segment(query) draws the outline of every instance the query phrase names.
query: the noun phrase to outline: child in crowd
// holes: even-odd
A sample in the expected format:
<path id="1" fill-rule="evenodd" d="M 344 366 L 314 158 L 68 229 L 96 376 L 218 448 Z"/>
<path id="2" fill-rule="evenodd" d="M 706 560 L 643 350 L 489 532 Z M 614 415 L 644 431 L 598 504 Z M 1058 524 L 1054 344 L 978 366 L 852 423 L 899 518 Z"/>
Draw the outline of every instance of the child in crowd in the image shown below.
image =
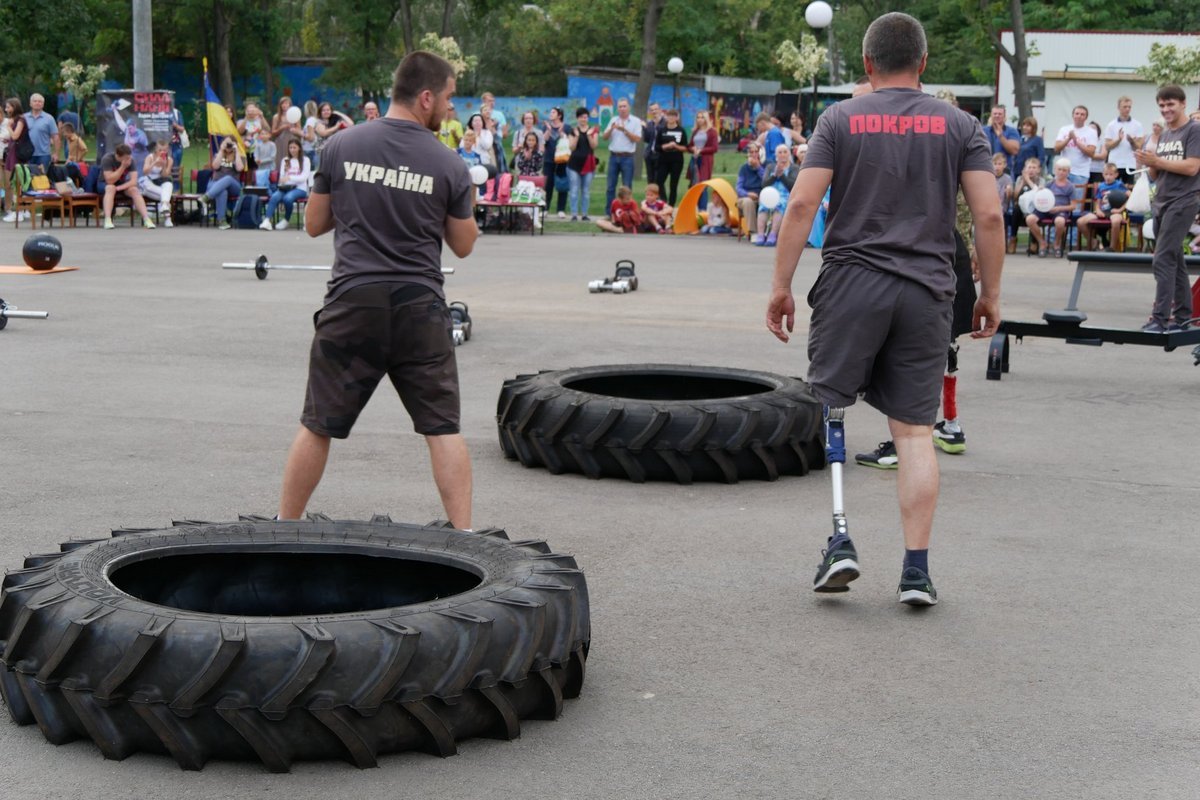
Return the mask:
<path id="1" fill-rule="evenodd" d="M 68 153 L 68 162 L 80 165 L 82 172 L 86 167 L 88 146 L 84 139 L 77 133 L 73 125 L 65 122 L 62 126 L 61 131 L 66 141 Z"/>
<path id="2" fill-rule="evenodd" d="M 1116 165 L 1110 162 L 1104 165 L 1102 172 L 1103 181 L 1097 184 L 1092 212 L 1083 215 L 1077 222 L 1081 242 L 1089 235 L 1091 226 L 1108 221 L 1110 225 L 1097 227 L 1097 234 L 1104 236 L 1106 227 L 1110 228 L 1109 244 L 1103 248 L 1110 252 L 1121 245 L 1121 231 L 1125 220 L 1124 207 L 1128 200 L 1128 193 L 1125 185 L 1121 182 Z M 1117 203 L 1112 203 L 1107 195 L 1114 191 L 1119 191 L 1126 196 Z"/>
<path id="3" fill-rule="evenodd" d="M 1013 195 L 1013 178 L 1007 174 L 1007 155 L 1003 153 L 997 153 L 992 156 L 993 169 L 996 176 L 998 194 L 1002 211 L 1007 222 L 1011 220 L 1011 206 Z M 1010 225 L 1006 225 L 1007 253 L 1015 253 L 1015 229 Z"/>
<path id="4" fill-rule="evenodd" d="M 654 183 L 648 183 L 645 188 L 645 197 L 640 207 L 643 217 L 642 229 L 647 232 L 664 233 L 672 233 L 672 226 L 674 209 L 661 199 L 659 186 Z"/>
<path id="5" fill-rule="evenodd" d="M 729 226 L 729 216 L 727 207 L 718 192 L 712 191 L 707 210 L 707 223 L 701 227 L 699 233 L 704 234 L 728 234 L 733 231 Z"/>
<path id="6" fill-rule="evenodd" d="M 1026 224 L 1026 216 L 1021 207 L 1020 201 L 1022 196 L 1029 192 L 1033 192 L 1043 187 L 1044 183 L 1041 177 L 1042 164 L 1037 157 L 1030 157 L 1026 161 L 1020 174 L 1016 176 L 1012 191 L 1013 202 L 1007 223 L 1013 233 L 1015 247 L 1015 236 L 1021 225 Z M 1031 235 L 1029 239 L 1029 246 L 1027 254 L 1031 256 L 1037 254 L 1037 240 Z"/>
<path id="7" fill-rule="evenodd" d="M 1067 233 L 1067 224 L 1075 207 L 1075 187 L 1070 180 L 1070 161 L 1065 158 L 1058 158 L 1054 163 L 1055 178 L 1047 186 L 1054 195 L 1054 206 L 1047 212 L 1034 211 L 1026 217 L 1026 222 L 1039 247 L 1039 257 L 1046 257 L 1049 253 L 1049 246 L 1041 231 L 1041 225 L 1053 223 L 1055 236 L 1055 257 L 1061 257 L 1064 252 Z"/>
<path id="8" fill-rule="evenodd" d="M 466 129 L 463 134 L 456 152 L 466 162 L 469 167 L 481 164 L 481 158 L 479 154 L 474 151 L 477 143 L 477 132 L 471 129 Z"/>
<path id="9" fill-rule="evenodd" d="M 622 185 L 618 189 L 610 208 L 610 220 L 602 219 L 595 220 L 596 225 L 606 232 L 619 233 L 637 233 L 643 221 L 642 214 L 630 188 Z"/>

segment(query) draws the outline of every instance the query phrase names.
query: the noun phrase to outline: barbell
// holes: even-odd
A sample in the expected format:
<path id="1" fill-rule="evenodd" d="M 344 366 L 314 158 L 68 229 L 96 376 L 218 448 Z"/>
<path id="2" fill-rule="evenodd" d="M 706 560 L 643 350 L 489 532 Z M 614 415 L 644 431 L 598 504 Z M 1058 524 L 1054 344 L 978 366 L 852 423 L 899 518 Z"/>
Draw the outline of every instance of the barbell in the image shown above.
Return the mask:
<path id="1" fill-rule="evenodd" d="M 46 311 L 25 311 L 17 309 L 15 306 L 10 305 L 0 298 L 0 331 L 6 327 L 9 318 L 40 319 L 47 319 L 49 315 Z"/>
<path id="2" fill-rule="evenodd" d="M 258 280 L 265 280 L 270 270 L 327 271 L 332 269 L 331 265 L 308 265 L 272 264 L 265 254 L 258 256 L 254 262 L 224 262 L 221 266 L 225 269 L 253 270 Z M 454 268 L 443 267 L 441 270 L 442 274 L 454 274 Z"/>

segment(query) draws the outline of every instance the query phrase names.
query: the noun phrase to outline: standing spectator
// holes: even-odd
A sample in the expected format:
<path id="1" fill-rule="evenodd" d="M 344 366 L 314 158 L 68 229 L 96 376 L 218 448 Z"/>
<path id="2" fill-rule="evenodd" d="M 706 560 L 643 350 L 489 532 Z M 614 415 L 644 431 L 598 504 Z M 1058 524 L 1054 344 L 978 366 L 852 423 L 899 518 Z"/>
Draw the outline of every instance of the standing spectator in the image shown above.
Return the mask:
<path id="1" fill-rule="evenodd" d="M 1131 117 L 1132 99 L 1127 96 L 1122 96 L 1117 100 L 1118 115 L 1108 124 L 1103 141 L 1109 153 L 1108 161 L 1116 165 L 1122 180 L 1131 185 L 1136 179 L 1134 172 L 1136 165 L 1134 153 L 1142 148 L 1145 141 L 1144 129 L 1141 123 Z"/>
<path id="2" fill-rule="evenodd" d="M 642 136 L 642 121 L 631 114 L 628 100 L 622 97 L 617 104 L 617 116 L 611 119 L 601 137 L 610 142 L 609 148 L 610 156 L 607 179 L 606 208 L 611 208 L 619 178 L 622 185 L 632 188 L 636 147 Z"/>
<path id="3" fill-rule="evenodd" d="M 468 120 L 467 129 L 474 134 L 474 144 L 472 150 L 479 156 L 479 163 L 487 169 L 489 178 L 494 178 L 498 173 L 495 157 L 494 144 L 494 136 L 487 126 L 483 116 L 479 114 L 473 114 Z"/>
<path id="4" fill-rule="evenodd" d="M 367 101 L 364 105 L 363 109 L 364 113 L 364 119 L 367 123 L 381 118 L 378 106 L 374 101 Z"/>
<path id="5" fill-rule="evenodd" d="M 1010 209 L 1013 193 L 1013 179 L 1008 173 L 1008 157 L 1004 152 L 992 154 L 992 163 L 996 178 L 997 189 L 1001 210 L 1007 220 L 1010 215 Z M 1006 225 L 1006 253 L 1014 253 L 1016 244 L 1015 229 Z"/>
<path id="6" fill-rule="evenodd" d="M 356 128 L 330 143 L 325 166 L 318 172 L 306 211 L 307 232 L 312 238 L 334 231 L 334 261 L 326 299 L 316 318 L 303 415 L 287 459 L 277 517 L 299 519 L 324 472 L 332 438 L 346 439 L 379 381 L 388 375 L 412 418 L 414 430 L 425 438 L 435 483 L 450 523 L 458 529 L 471 529 L 471 465 L 466 443 L 460 432 L 460 391 L 441 266 L 443 244 L 461 259 L 472 251 L 478 232 L 471 212 L 474 194 L 466 166 L 434 138 L 456 84 L 452 65 L 434 54 L 418 51 L 408 54 L 396 70 L 388 116 L 377 122 Z M 386 183 L 355 180 L 343 168 L 344 163 L 370 163 L 406 167 L 434 186 L 433 192 L 399 191 Z"/>
<path id="7" fill-rule="evenodd" d="M 692 146 L 693 160 L 695 164 L 694 179 L 692 185 L 708 180 L 712 177 L 714 155 L 718 151 L 719 139 L 717 133 L 711 126 L 709 116 L 706 111 L 699 111 L 696 116 L 692 139 Z M 777 147 L 776 156 L 779 152 Z"/>
<path id="8" fill-rule="evenodd" d="M 164 227 L 172 228 L 171 209 L 173 162 L 169 152 L 169 142 L 165 140 L 156 142 L 154 150 L 145 159 L 138 183 L 139 189 L 144 197 L 156 201 L 159 209 L 165 216 Z"/>
<path id="9" fill-rule="evenodd" d="M 105 229 L 110 230 L 115 227 L 111 217 L 116 196 L 120 192 L 128 196 L 137 212 L 142 216 L 144 228 L 155 229 L 155 224 L 149 217 L 144 200 L 138 188 L 138 175 L 133 166 L 133 159 L 131 149 L 127 144 L 121 143 L 109 154 L 105 156 L 100 165 L 105 183 L 104 194 L 102 202 Z"/>
<path id="10" fill-rule="evenodd" d="M 186 131 L 181 110 L 177 107 L 173 106 L 170 119 L 170 128 L 171 132 L 170 143 L 170 153 L 173 163 L 175 172 L 172 176 L 173 180 L 178 179 L 183 156 L 182 136 Z"/>
<path id="11" fill-rule="evenodd" d="M 790 121 L 791 139 L 794 145 L 807 144 L 807 136 L 804 125 L 805 124 L 804 117 L 797 111 L 793 111 L 790 115 Z"/>
<path id="12" fill-rule="evenodd" d="M 658 132 L 656 148 L 659 154 L 658 169 L 654 181 L 662 190 L 670 206 L 677 207 L 677 194 L 679 181 L 684 165 L 684 154 L 689 151 L 687 130 L 680 125 L 678 110 L 672 108 L 665 111 L 665 126 Z"/>
<path id="13" fill-rule="evenodd" d="M 219 230 L 227 230 L 231 227 L 226 217 L 227 206 L 231 199 L 235 200 L 241 193 L 241 174 L 247 167 L 232 138 L 225 137 L 211 163 L 212 175 L 204 197 L 216 202 L 216 216 Z"/>
<path id="14" fill-rule="evenodd" d="M 452 150 L 457 150 L 462 139 L 464 130 L 462 124 L 457 118 L 456 110 L 452 101 L 446 110 L 446 116 L 441 123 L 438 135 L 440 141 Z"/>
<path id="15" fill-rule="evenodd" d="M 316 144 L 315 148 L 319 163 L 324 149 L 329 139 L 340 131 L 352 126 L 353 122 L 343 115 L 333 110 L 331 103 L 322 101 L 318 108 L 317 122 L 314 127 L 316 138 Z"/>
<path id="16" fill-rule="evenodd" d="M 1150 135 L 1146 138 L 1140 151 L 1151 152 L 1156 152 L 1157 146 L 1166 125 L 1164 118 L 1160 117 L 1153 121 Z"/>
<path id="17" fill-rule="evenodd" d="M 1097 144 L 1092 158 L 1090 162 L 1088 183 L 1097 184 L 1104 180 L 1103 172 L 1108 159 L 1109 153 L 1098 122 L 1091 121 L 1087 124 L 1095 132 L 1097 139 Z"/>
<path id="18" fill-rule="evenodd" d="M 545 145 L 544 152 L 543 170 L 546 177 L 545 186 L 546 210 L 550 213 L 554 194 L 557 189 L 556 184 L 559 179 L 567 180 L 567 162 L 570 156 L 570 146 L 566 139 L 569 128 L 565 125 L 562 109 L 554 106 L 550 111 L 543 133 Z M 565 210 L 569 191 L 558 191 L 557 212 L 559 219 L 565 219 Z"/>
<path id="19" fill-rule="evenodd" d="M 60 112 L 58 116 L 57 121 L 62 149 L 55 155 L 65 161 L 71 161 L 68 146 L 63 129 L 64 125 L 71 125 L 73 130 L 81 136 L 83 132 L 82 123 L 79 115 L 69 109 L 65 111 L 61 110 L 65 105 L 65 103 L 60 103 Z"/>
<path id="20" fill-rule="evenodd" d="M 985 130 L 992 154 L 1001 153 L 1005 155 L 1007 167 L 1005 171 L 1012 175 L 1015 171 L 1015 159 L 1020 147 L 1020 136 L 1016 128 L 1006 123 L 1006 107 L 1002 105 L 994 105 L 990 112 L 989 125 Z"/>
<path id="21" fill-rule="evenodd" d="M 1030 116 L 1022 120 L 1020 127 L 1020 145 L 1014 160 L 1014 167 L 1022 171 L 1029 158 L 1035 158 L 1039 163 L 1044 165 L 1046 156 L 1044 141 L 1038 133 L 1038 123 L 1035 117 Z M 1013 173 L 1014 180 L 1019 173 Z"/>
<path id="22" fill-rule="evenodd" d="M 1154 153 L 1140 151 L 1135 155 L 1137 165 L 1147 168 L 1156 188 L 1152 209 L 1156 243 L 1153 264 L 1156 288 L 1152 317 L 1142 330 L 1151 333 L 1172 332 L 1189 328 L 1193 313 L 1187 267 L 1183 254 L 1183 241 L 1200 210 L 1200 123 L 1186 117 L 1186 95 L 1179 85 L 1165 85 L 1157 92 L 1156 99 L 1165 124 Z"/>
<path id="23" fill-rule="evenodd" d="M 538 119 L 537 112 L 532 110 L 525 112 L 522 116 L 522 126 L 518 130 L 514 132 L 512 139 L 512 150 L 514 154 L 524 146 L 525 139 L 529 133 L 533 133 L 537 138 L 539 151 L 543 150 L 544 146 L 544 140 L 542 131 L 538 127 Z"/>
<path id="24" fill-rule="evenodd" d="M 66 152 L 66 162 L 77 166 L 81 165 L 86 169 L 86 160 L 88 146 L 86 142 L 70 123 L 62 123 L 59 128 Z"/>
<path id="25" fill-rule="evenodd" d="M 1060 129 L 1055 142 L 1055 153 L 1062 154 L 1070 163 L 1070 182 L 1077 184 L 1086 183 L 1090 172 L 1090 161 L 1094 156 L 1098 142 L 1097 134 L 1087 125 L 1088 109 L 1080 104 L 1073 109 L 1073 124 L 1064 126 Z"/>
<path id="26" fill-rule="evenodd" d="M 302 147 L 304 155 L 309 158 L 313 170 L 317 169 L 318 163 L 316 152 L 317 136 L 315 130 L 318 119 L 318 107 L 316 101 L 310 100 L 304 104 L 304 119 L 301 137 L 302 141 Z"/>
<path id="27" fill-rule="evenodd" d="M 775 152 L 779 144 L 786 144 L 785 138 L 779 128 L 774 124 L 770 115 L 764 111 L 757 115 L 755 122 L 758 134 L 757 142 L 762 150 L 764 158 L 764 164 L 769 170 L 773 165 Z"/>
<path id="28" fill-rule="evenodd" d="M 653 182 L 657 173 L 658 153 L 656 145 L 659 131 L 665 128 L 665 120 L 660 105 L 655 102 L 651 102 L 648 107 L 648 117 L 642 127 L 643 155 L 645 174 L 647 182 Z"/>
<path id="29" fill-rule="evenodd" d="M 761 161 L 761 153 L 757 142 L 751 142 L 746 149 L 746 163 L 740 167 L 736 180 L 735 190 L 737 197 L 737 204 L 740 216 L 745 221 L 746 229 L 753 234 L 752 244 L 758 245 L 762 243 L 762 235 L 757 232 L 757 210 L 759 198 L 765 176 L 765 168 Z"/>
<path id="30" fill-rule="evenodd" d="M 249 169 L 254 170 L 257 166 L 257 159 L 255 154 L 261 141 L 265 138 L 269 138 L 269 131 L 261 109 L 255 102 L 246 102 L 245 107 L 245 116 L 237 122 L 237 128 L 249 158 Z"/>
<path id="31" fill-rule="evenodd" d="M 599 139 L 599 128 L 590 126 L 588 109 L 580 106 L 576 113 L 576 124 L 567 135 L 571 150 L 571 154 L 567 167 L 568 176 L 570 183 L 569 203 L 571 211 L 571 220 L 575 221 L 581 217 L 583 221 L 589 221 L 588 213 L 590 188 L 594 174 L 596 161 L 594 154 Z"/>
<path id="32" fill-rule="evenodd" d="M 267 230 L 272 230 L 271 218 L 281 202 L 284 207 L 284 215 L 274 226 L 274 230 L 284 230 L 288 227 L 293 208 L 296 202 L 307 197 L 309 184 L 311 179 L 311 163 L 304 155 L 299 140 L 291 139 L 288 143 L 288 150 L 281 164 L 277 187 L 270 196 L 260 228 Z"/>
<path id="33" fill-rule="evenodd" d="M 280 171 L 282 162 L 287 155 L 288 145 L 292 140 L 300 141 L 304 130 L 300 122 L 292 123 L 287 120 L 287 112 L 292 106 L 292 99 L 285 95 L 278 101 L 277 110 L 271 121 L 271 138 L 275 146 L 276 154 L 272 160 L 272 168 Z"/>
<path id="34" fill-rule="evenodd" d="M 32 154 L 32 147 L 29 142 L 27 129 L 23 116 L 23 109 L 18 98 L 10 97 L 4 103 L 4 114 L 0 121 L 0 175 L 0 189 L 3 193 L 4 222 L 14 222 L 17 217 L 13 187 L 12 174 L 18 163 L 26 163 L 28 156 Z M 22 146 L 26 151 L 26 159 L 19 158 Z M 20 212 L 23 220 L 28 218 L 29 212 Z"/>
<path id="35" fill-rule="evenodd" d="M 44 97 L 40 94 L 35 93 L 30 96 L 30 111 L 25 114 L 24 118 L 30 140 L 33 145 L 33 155 L 28 163 L 41 166 L 45 172 L 53 161 L 53 154 L 59 151 L 59 137 L 58 128 L 54 117 L 44 111 Z"/>
<path id="36" fill-rule="evenodd" d="M 485 119 L 489 119 L 496 124 L 492 133 L 498 133 L 502 141 L 507 136 L 509 129 L 509 124 L 505 114 L 495 107 L 495 96 L 489 91 L 484 91 L 481 96 L 481 111 Z"/>
<path id="37" fill-rule="evenodd" d="M 524 141 L 514 157 L 514 170 L 520 177 L 543 175 L 543 154 L 541 150 L 541 140 L 537 131 L 533 130 L 526 133 Z"/>

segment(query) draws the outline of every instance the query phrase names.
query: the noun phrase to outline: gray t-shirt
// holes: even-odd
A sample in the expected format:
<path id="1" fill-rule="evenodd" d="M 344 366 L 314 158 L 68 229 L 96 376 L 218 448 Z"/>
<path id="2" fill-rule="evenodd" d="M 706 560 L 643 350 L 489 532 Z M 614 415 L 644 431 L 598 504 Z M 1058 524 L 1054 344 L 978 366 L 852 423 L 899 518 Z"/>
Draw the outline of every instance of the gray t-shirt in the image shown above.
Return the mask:
<path id="1" fill-rule="evenodd" d="M 443 145 L 432 132 L 413 122 L 384 117 L 371 124 L 346 129 L 327 141 L 314 182 L 313 194 L 328 194 L 335 223 L 334 237 L 335 256 L 325 302 L 329 302 L 350 288 L 388 280 L 423 285 L 443 297 L 441 266 L 442 238 L 445 218 L 471 219 L 473 187 L 464 160 Z"/>
<path id="2" fill-rule="evenodd" d="M 1181 161 L 1187 158 L 1200 158 L 1200 124 L 1190 120 L 1176 130 L 1164 129 L 1157 144 L 1156 155 L 1161 158 L 1173 161 Z M 1195 176 L 1187 176 L 1159 169 L 1155 183 L 1154 211 L 1160 213 L 1163 208 L 1182 198 L 1193 196 L 1200 190 L 1200 172 Z"/>
<path id="3" fill-rule="evenodd" d="M 910 279 L 926 286 L 937 299 L 949 299 L 955 294 L 953 225 L 961 173 L 971 170 L 993 174 L 989 144 L 978 122 L 965 113 L 916 89 L 888 88 L 835 104 L 820 116 L 801 169 L 820 168 L 833 170 L 822 270 L 853 262 Z"/>

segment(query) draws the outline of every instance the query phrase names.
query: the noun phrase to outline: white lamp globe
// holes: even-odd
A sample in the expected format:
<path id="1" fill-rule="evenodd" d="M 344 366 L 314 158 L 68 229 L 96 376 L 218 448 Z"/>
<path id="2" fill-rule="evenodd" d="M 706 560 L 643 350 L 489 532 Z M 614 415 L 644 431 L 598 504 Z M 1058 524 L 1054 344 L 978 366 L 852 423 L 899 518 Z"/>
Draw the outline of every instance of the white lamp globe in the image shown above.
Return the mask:
<path id="1" fill-rule="evenodd" d="M 833 11 L 830 5 L 822 0 L 818 0 L 807 6 L 805 13 L 805 18 L 808 25 L 814 28 L 824 28 L 830 25 L 833 17 Z"/>
<path id="2" fill-rule="evenodd" d="M 673 57 L 669 59 L 667 67 L 670 72 L 677 75 L 683 71 L 684 67 L 684 63 L 682 59 L 678 57 Z"/>

